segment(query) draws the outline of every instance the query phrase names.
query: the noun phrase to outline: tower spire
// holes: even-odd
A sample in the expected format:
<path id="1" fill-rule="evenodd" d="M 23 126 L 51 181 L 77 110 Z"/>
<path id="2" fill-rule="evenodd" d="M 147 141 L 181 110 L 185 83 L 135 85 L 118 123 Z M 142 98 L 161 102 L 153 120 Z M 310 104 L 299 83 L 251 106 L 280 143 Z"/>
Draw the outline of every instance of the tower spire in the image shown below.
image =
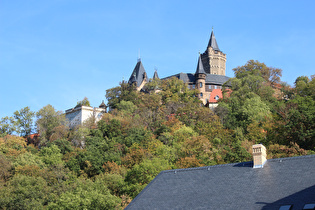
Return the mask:
<path id="1" fill-rule="evenodd" d="M 196 71 L 195 74 L 195 75 L 200 74 L 206 74 L 205 70 L 204 69 L 202 61 L 200 51 L 199 54 L 199 58 Z"/>
<path id="2" fill-rule="evenodd" d="M 158 73 L 157 72 L 157 68 L 155 66 L 155 73 L 154 71 L 153 79 L 159 79 Z"/>
<path id="3" fill-rule="evenodd" d="M 208 45 L 208 48 L 211 47 L 215 50 L 220 51 L 219 47 L 218 46 L 216 39 L 214 35 L 213 27 L 212 26 L 212 30 L 210 38 Z"/>

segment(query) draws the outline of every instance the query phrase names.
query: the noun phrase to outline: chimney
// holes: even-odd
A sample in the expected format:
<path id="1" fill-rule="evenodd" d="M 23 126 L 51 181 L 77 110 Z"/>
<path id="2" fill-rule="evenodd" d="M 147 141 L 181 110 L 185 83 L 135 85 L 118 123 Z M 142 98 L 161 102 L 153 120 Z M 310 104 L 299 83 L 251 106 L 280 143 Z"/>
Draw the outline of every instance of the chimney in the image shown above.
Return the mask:
<path id="1" fill-rule="evenodd" d="M 265 146 L 264 146 L 261 144 L 257 144 L 252 146 L 253 152 L 253 168 L 263 168 L 263 166 L 267 160 L 266 158 L 267 154 L 266 156 L 266 150 Z"/>

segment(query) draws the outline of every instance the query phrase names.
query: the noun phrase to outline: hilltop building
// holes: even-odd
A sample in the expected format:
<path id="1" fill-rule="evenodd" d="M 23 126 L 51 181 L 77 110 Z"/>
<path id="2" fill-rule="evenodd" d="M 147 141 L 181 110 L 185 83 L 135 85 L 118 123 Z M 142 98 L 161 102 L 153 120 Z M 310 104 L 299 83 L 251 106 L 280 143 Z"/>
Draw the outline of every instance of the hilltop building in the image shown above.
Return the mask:
<path id="1" fill-rule="evenodd" d="M 315 209 L 315 155 L 275 159 L 266 160 L 266 149 L 262 144 L 253 145 L 253 161 L 247 162 L 210 166 L 195 168 L 169 170 L 160 172 L 136 197 L 126 208 L 127 209 L 188 209 L 264 209 L 287 210 Z"/>
<path id="2" fill-rule="evenodd" d="M 200 93 L 198 96 L 204 105 L 212 109 L 216 107 L 219 99 L 222 98 L 222 91 L 221 91 L 223 84 L 229 80 L 229 77 L 225 76 L 226 64 L 226 55 L 219 49 L 213 30 L 212 30 L 207 48 L 204 53 L 200 54 L 198 59 L 197 66 L 195 73 L 180 73 L 163 78 L 161 78 L 162 80 L 175 77 L 184 81 L 190 89 L 198 89 Z M 100 120 L 102 116 L 106 111 L 106 107 L 103 102 L 99 107 L 81 106 L 77 106 L 71 109 L 65 110 L 66 117 L 70 123 L 70 128 L 83 124 L 88 119 L 94 116 L 96 121 Z M 140 58 L 139 58 L 135 67 L 128 81 L 129 84 L 135 84 L 137 91 L 141 91 L 145 84 L 149 82 L 149 79 Z M 153 76 L 153 79 L 160 79 L 156 69 Z"/>
<path id="3" fill-rule="evenodd" d="M 205 52 L 199 55 L 197 66 L 195 73 L 180 73 L 163 78 L 161 79 L 167 79 L 172 77 L 176 77 L 182 80 L 187 84 L 190 89 L 198 89 L 200 93 L 198 97 L 199 97 L 203 104 L 212 108 L 216 107 L 218 99 L 222 97 L 222 91 L 221 91 L 223 84 L 229 80 L 229 77 L 225 76 L 226 66 L 226 55 L 219 48 L 213 31 L 212 30 L 209 42 L 207 48 Z M 132 73 L 128 82 L 131 84 L 135 84 L 139 92 L 148 81 L 148 77 L 140 59 L 139 59 Z M 155 71 L 153 78 L 158 78 L 157 71 Z M 218 94 L 213 95 L 212 93 L 213 91 Z"/>
<path id="4" fill-rule="evenodd" d="M 68 118 L 70 130 L 71 129 L 75 128 L 75 127 L 83 124 L 84 122 L 92 117 L 94 118 L 95 122 L 98 122 L 102 117 L 105 112 L 106 114 L 106 108 L 107 108 L 104 102 L 104 100 L 99 107 L 83 106 L 77 106 L 71 109 L 69 109 L 65 111 L 65 116 L 67 120 Z"/>

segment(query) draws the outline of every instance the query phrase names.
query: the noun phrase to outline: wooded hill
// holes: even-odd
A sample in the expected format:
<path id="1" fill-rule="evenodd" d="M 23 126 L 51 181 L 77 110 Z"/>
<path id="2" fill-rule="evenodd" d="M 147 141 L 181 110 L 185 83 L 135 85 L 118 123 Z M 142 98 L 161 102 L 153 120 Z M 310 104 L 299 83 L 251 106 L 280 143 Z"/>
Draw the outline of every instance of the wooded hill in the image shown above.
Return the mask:
<path id="1" fill-rule="evenodd" d="M 293 88 L 281 81 L 281 69 L 268 67 L 263 63 L 251 60 L 244 65 L 234 69 L 235 77 L 230 79 L 229 85 L 224 88 L 232 90 L 228 98 L 227 93 L 214 111 L 200 105 L 196 90 L 189 90 L 183 82 L 175 78 L 167 80 L 153 80 L 146 84 L 144 92 L 137 92 L 134 87 L 124 82 L 117 87 L 107 90 L 106 95 L 111 111 L 103 116 L 102 120 L 95 124 L 93 118 L 81 126 L 69 131 L 63 112 L 57 112 L 50 104 L 35 113 L 26 107 L 14 113 L 12 117 L 2 118 L 0 125 L 0 203 L 1 209 L 122 209 L 162 170 L 203 166 L 247 161 L 251 161 L 251 145 L 262 142 L 267 148 L 269 158 L 285 157 L 310 154 L 314 154 L 315 140 L 315 79 L 302 76 L 297 78 Z M 36 138 L 27 138 L 14 135 L 27 136 L 31 133 L 33 119 L 36 114 L 36 130 L 40 135 Z"/>

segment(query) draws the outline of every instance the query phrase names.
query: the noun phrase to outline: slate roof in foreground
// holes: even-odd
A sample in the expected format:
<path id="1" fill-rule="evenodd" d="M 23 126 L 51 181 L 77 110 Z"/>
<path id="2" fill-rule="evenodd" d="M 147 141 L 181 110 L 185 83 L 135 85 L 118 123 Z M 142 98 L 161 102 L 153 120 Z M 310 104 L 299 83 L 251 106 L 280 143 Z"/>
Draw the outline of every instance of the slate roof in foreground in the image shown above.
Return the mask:
<path id="1" fill-rule="evenodd" d="M 284 205 L 293 205 L 292 210 L 299 209 L 303 209 L 305 204 L 315 203 L 315 155 L 303 156 L 268 160 L 263 168 L 258 168 L 254 169 L 251 162 L 238 163 L 187 169 L 180 169 L 163 171 L 131 202 L 126 209 L 225 209 L 278 209 Z"/>

